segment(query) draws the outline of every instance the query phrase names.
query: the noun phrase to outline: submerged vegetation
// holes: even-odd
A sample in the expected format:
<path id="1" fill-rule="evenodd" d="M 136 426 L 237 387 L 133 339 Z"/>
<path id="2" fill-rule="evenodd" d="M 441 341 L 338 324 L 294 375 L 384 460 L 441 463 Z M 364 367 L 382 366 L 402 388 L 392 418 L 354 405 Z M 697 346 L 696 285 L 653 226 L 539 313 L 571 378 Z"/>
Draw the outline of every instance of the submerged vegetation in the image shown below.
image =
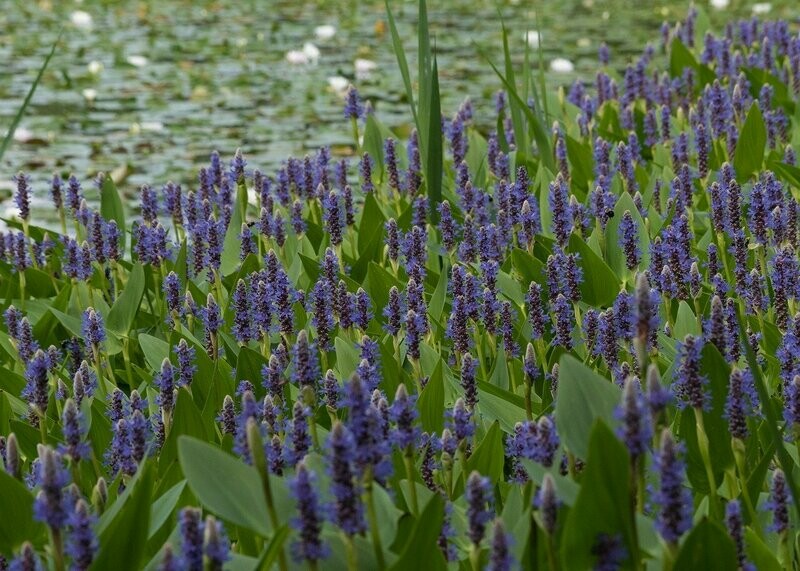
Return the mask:
<path id="1" fill-rule="evenodd" d="M 226 166 L 216 151 L 191 190 L 172 183 L 140 189 L 140 211 L 131 222 L 112 178 L 101 174 L 92 182 L 54 176 L 48 190 L 61 232 L 48 231 L 31 220 L 32 182 L 22 171 L 14 177 L 17 215 L 0 236 L 0 292 L 5 318 L 0 334 L 0 506 L 0 567 L 15 569 L 282 569 L 297 568 L 429 569 L 790 569 L 796 566 L 800 413 L 800 265 L 797 258 L 800 174 L 795 155 L 800 87 L 800 36 L 784 21 L 741 20 L 714 34 L 695 8 L 617 75 L 604 44 L 595 77 L 554 94 L 532 70 L 542 59 L 527 45 L 517 52 L 504 33 L 504 62 L 490 62 L 499 84 L 491 133 L 480 132 L 471 102 L 442 115 L 437 66 L 423 0 L 420 4 L 418 65 L 413 75 L 389 10 L 388 24 L 415 129 L 405 141 L 385 126 L 353 86 L 347 91 L 342 128 L 353 134 L 354 164 L 325 148 L 302 158 L 288 158 L 275 173 L 262 173 L 238 150 Z"/>

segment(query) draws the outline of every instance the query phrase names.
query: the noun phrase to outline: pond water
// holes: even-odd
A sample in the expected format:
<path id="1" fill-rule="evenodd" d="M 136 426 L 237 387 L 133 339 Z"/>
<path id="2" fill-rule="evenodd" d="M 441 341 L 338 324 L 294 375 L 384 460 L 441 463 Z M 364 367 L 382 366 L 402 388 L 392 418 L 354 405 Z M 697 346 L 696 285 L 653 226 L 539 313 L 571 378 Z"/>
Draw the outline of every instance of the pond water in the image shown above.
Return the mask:
<path id="1" fill-rule="evenodd" d="M 301 155 L 319 145 L 331 145 L 336 153 L 347 152 L 350 132 L 342 117 L 341 87 L 353 82 L 390 127 L 406 125 L 410 117 L 396 66 L 382 2 L 347 0 L 287 0 L 97 2 L 19 1 L 0 13 L 0 57 L 5 64 L 0 71 L 0 124 L 7 127 L 62 26 L 64 37 L 2 162 L 0 200 L 11 192 L 11 175 L 21 168 L 30 173 L 42 199 L 37 217 L 46 212 L 46 182 L 53 172 L 71 173 L 88 180 L 98 171 L 114 172 L 130 201 L 141 183 L 161 185 L 170 179 L 193 187 L 197 169 L 215 148 L 227 157 L 240 146 L 251 164 L 269 173 L 289 154 Z M 481 54 L 501 62 L 501 15 L 509 30 L 514 52 L 522 54 L 527 31 L 538 29 L 533 5 L 539 6 L 539 26 L 545 64 L 548 68 L 555 58 L 565 58 L 575 65 L 571 72 L 547 71 L 548 86 L 568 84 L 577 76 L 592 77 L 599 43 L 605 40 L 611 48 L 613 65 L 620 68 L 649 41 L 657 41 L 660 22 L 684 16 L 686 2 L 572 0 L 499 2 L 479 0 L 429 0 L 429 21 L 438 51 L 443 111 L 450 115 L 467 95 L 474 101 L 479 116 L 492 117 L 492 95 L 501 85 Z M 410 66 L 415 70 L 416 2 L 390 0 L 409 54 Z M 732 1 L 725 9 L 704 6 L 715 25 L 730 18 L 764 11 L 764 6 Z M 767 18 L 796 18 L 800 10 L 793 1 L 772 3 Z M 9 201 L 0 202 L 0 216 L 5 216 Z"/>

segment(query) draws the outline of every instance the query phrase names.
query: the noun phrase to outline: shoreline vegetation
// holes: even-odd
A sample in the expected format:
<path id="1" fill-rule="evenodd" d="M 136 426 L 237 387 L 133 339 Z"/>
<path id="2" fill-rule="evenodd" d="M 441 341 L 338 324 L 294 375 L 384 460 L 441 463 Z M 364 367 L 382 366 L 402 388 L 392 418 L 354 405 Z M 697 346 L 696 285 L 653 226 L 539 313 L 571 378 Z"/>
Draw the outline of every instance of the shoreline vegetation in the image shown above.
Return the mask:
<path id="1" fill-rule="evenodd" d="M 441 110 L 438 64 L 424 0 L 419 1 L 418 62 L 408 61 L 387 0 L 387 21 L 414 128 L 408 138 L 398 138 L 351 85 L 347 91 L 341 128 L 351 133 L 356 160 L 333 157 L 329 148 L 286 160 L 276 172 L 262 172 L 238 149 L 227 162 L 215 150 L 192 188 L 142 186 L 138 213 L 127 212 L 112 178 L 101 173 L 93 182 L 55 175 L 48 189 L 34 188 L 25 172 L 14 177 L 17 214 L 0 235 L 0 500 L 10 517 L 0 518 L 0 569 L 417 569 L 472 569 L 792 569 L 798 562 L 800 391 L 800 266 L 798 262 L 800 33 L 789 21 L 740 20 L 716 31 L 694 6 L 618 74 L 607 46 L 600 47 L 596 74 L 554 93 L 545 83 L 541 48 L 513 46 L 503 29 L 504 61 L 486 63 L 499 82 L 491 133 L 479 131 L 469 99 L 456 110 Z M 30 215 L 32 194 L 50 195 L 60 231 L 39 227 Z M 101 199 L 92 209 L 85 197 L 92 183 Z"/>

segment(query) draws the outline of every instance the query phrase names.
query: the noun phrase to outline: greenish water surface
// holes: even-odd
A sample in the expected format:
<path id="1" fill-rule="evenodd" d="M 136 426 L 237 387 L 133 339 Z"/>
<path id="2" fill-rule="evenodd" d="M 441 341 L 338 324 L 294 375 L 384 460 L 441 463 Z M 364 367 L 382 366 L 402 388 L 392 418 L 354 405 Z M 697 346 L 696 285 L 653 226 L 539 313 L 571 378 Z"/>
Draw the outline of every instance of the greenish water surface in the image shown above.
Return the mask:
<path id="1" fill-rule="evenodd" d="M 46 182 L 53 172 L 70 173 L 87 180 L 99 171 L 114 171 L 126 196 L 132 201 L 140 184 L 163 185 L 168 179 L 193 187 L 197 169 L 216 148 L 226 157 L 241 146 L 251 164 L 269 173 L 290 154 L 300 155 L 320 145 L 331 145 L 335 155 L 349 153 L 350 131 L 342 118 L 341 86 L 353 82 L 390 127 L 400 128 L 408 123 L 409 114 L 386 25 L 384 3 L 340 0 L 246 1 L 169 0 L 133 2 L 8 1 L 0 17 L 0 126 L 9 124 L 60 28 L 65 30 L 60 46 L 1 166 L 0 198 L 9 196 L 12 174 L 21 169 L 31 174 L 41 200 L 36 217 L 47 216 Z M 439 58 L 443 111 L 450 115 L 466 96 L 474 101 L 479 124 L 490 126 L 493 114 L 492 94 L 501 86 L 482 54 L 501 61 L 501 15 L 509 30 L 513 49 L 521 61 L 527 31 L 539 28 L 549 87 L 568 84 L 576 77 L 593 78 L 600 41 L 610 44 L 613 66 L 620 69 L 650 41 L 658 43 L 660 23 L 682 18 L 689 4 L 680 2 L 574 0 L 495 2 L 479 0 L 428 0 L 430 19 Z M 415 69 L 416 2 L 390 2 Z M 714 25 L 753 13 L 754 4 L 733 0 L 724 10 L 702 5 Z M 794 1 L 773 2 L 764 18 L 797 18 L 800 8 Z M 575 66 L 570 73 L 549 70 L 555 58 L 565 58 Z M 5 216 L 9 201 L 0 202 L 0 216 Z"/>

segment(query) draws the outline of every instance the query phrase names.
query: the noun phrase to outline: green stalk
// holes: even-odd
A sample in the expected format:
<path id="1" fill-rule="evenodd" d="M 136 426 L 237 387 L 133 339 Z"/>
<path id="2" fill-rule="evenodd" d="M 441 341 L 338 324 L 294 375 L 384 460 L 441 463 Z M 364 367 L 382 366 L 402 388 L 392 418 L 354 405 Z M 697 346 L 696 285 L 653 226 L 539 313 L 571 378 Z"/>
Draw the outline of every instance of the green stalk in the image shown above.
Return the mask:
<path id="1" fill-rule="evenodd" d="M 531 422 L 532 418 L 532 379 L 526 375 L 525 386 L 525 403 L 526 419 Z"/>
<path id="2" fill-rule="evenodd" d="M 548 569 L 551 571 L 558 571 L 558 566 L 557 559 L 555 555 L 555 550 L 553 538 L 550 533 L 545 532 L 546 538 L 546 552 L 548 564 Z"/>
<path id="3" fill-rule="evenodd" d="M 717 490 L 713 471 L 713 467 L 710 459 L 709 442 L 704 426 L 702 411 L 698 406 L 693 408 L 695 416 L 698 444 L 705 468 L 710 490 L 709 500 L 710 504 L 709 511 L 712 518 L 719 521 Z"/>
<path id="4" fill-rule="evenodd" d="M 793 549 L 789 547 L 788 535 L 788 531 L 784 531 L 779 534 L 778 545 L 779 562 L 780 561 L 783 569 L 793 569 L 793 557 L 792 553 Z"/>
<path id="5" fill-rule="evenodd" d="M 414 477 L 414 457 L 413 446 L 409 445 L 406 449 L 404 456 L 404 462 L 410 489 L 412 515 L 418 518 L 419 512 L 419 507 L 416 488 L 416 485 Z"/>
<path id="6" fill-rule="evenodd" d="M 309 385 L 303 389 L 302 397 L 304 402 L 310 409 L 312 414 L 308 421 L 308 423 L 311 433 L 313 445 L 316 450 L 321 450 L 320 445 L 315 417 L 316 405 L 316 397 L 313 390 Z"/>
<path id="7" fill-rule="evenodd" d="M 130 362 L 129 353 L 129 338 L 125 337 L 122 344 L 123 351 L 123 355 L 127 379 L 129 387 L 133 387 L 133 375 Z"/>
<path id="8" fill-rule="evenodd" d="M 25 311 L 26 285 L 25 274 L 23 270 L 18 272 L 19 277 L 20 293 L 20 308 L 23 313 Z"/>
<path id="9" fill-rule="evenodd" d="M 738 474 L 744 504 L 750 515 L 751 520 L 750 525 L 759 537 L 763 539 L 763 530 L 749 492 L 746 477 L 747 472 L 746 469 L 744 451 L 744 442 L 736 438 L 732 438 L 732 446 L 735 462 L 736 470 Z"/>
<path id="10" fill-rule="evenodd" d="M 270 483 L 270 477 L 267 468 L 263 445 L 258 427 L 253 419 L 249 419 L 246 429 L 248 447 L 250 451 L 254 466 L 260 475 L 261 479 L 271 525 L 273 530 L 277 530 L 280 524 L 277 515 Z M 287 565 L 283 549 L 281 549 L 279 557 L 279 566 L 282 571 L 287 571 Z"/>
<path id="11" fill-rule="evenodd" d="M 61 530 L 51 527 L 50 530 L 51 540 L 51 544 L 53 552 L 54 566 L 56 571 L 65 571 L 66 568 L 64 559 L 63 548 L 63 539 L 61 535 Z"/>
<path id="12" fill-rule="evenodd" d="M 103 399 L 105 399 L 107 392 L 104 382 L 104 378 L 102 368 L 102 363 L 99 346 L 93 345 L 92 347 L 92 351 L 95 363 L 96 372 L 98 379 L 98 389 Z"/>
<path id="13" fill-rule="evenodd" d="M 671 571 L 673 568 L 675 560 L 677 556 L 678 550 L 678 544 L 674 542 L 670 542 L 666 544 L 663 562 L 663 571 Z"/>
<path id="14" fill-rule="evenodd" d="M 39 426 L 42 445 L 47 445 L 47 435 L 46 416 L 43 411 L 39 411 Z"/>
<path id="15" fill-rule="evenodd" d="M 507 360 L 506 364 L 507 370 L 509 377 L 511 392 L 517 395 L 517 387 L 516 376 L 512 361 Z"/>
<path id="16" fill-rule="evenodd" d="M 631 493 L 629 509 L 631 520 L 633 538 L 632 539 L 632 546 L 633 550 L 632 559 L 633 569 L 640 569 L 640 562 L 641 558 L 640 553 L 638 533 L 636 523 L 637 507 L 640 511 L 643 507 L 643 502 L 639 499 L 642 491 L 639 485 L 639 469 L 640 463 L 636 456 L 632 456 L 630 466 L 630 477 Z"/>
<path id="17" fill-rule="evenodd" d="M 357 553 L 354 545 L 352 536 L 347 534 L 342 531 L 341 533 L 347 557 L 347 565 L 348 571 L 358 571 L 358 562 Z"/>
<path id="18" fill-rule="evenodd" d="M 360 150 L 359 135 L 359 130 L 357 120 L 354 116 L 351 119 L 351 125 L 354 142 L 355 147 L 357 154 Z"/>
<path id="19" fill-rule="evenodd" d="M 480 563 L 480 546 L 473 543 L 470 547 L 469 552 L 469 557 L 470 565 L 473 571 L 480 571 L 481 568 Z"/>
<path id="20" fill-rule="evenodd" d="M 377 562 L 377 568 L 380 570 L 386 569 L 386 565 L 379 530 L 377 514 L 375 506 L 373 491 L 373 479 L 371 467 L 365 476 L 366 480 L 364 488 L 367 502 L 368 516 L 369 521 L 371 538 Z"/>

